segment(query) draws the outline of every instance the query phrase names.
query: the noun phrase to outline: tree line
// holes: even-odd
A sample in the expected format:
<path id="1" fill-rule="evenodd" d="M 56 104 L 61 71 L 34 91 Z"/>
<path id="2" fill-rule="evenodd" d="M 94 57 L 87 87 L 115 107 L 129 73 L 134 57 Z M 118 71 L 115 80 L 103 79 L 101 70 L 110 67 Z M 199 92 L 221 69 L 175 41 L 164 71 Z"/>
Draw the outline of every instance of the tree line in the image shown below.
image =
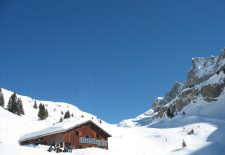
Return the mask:
<path id="1" fill-rule="evenodd" d="M 24 115 L 25 113 L 24 114 L 23 104 L 21 98 L 18 98 L 15 92 L 14 92 L 9 99 L 7 106 L 7 110 L 10 112 L 11 112 L 20 116 L 20 115 Z M 4 104 L 4 99 L 1 87 L 0 90 L 0 106 L 3 107 L 4 107 L 5 103 Z"/>
<path id="2" fill-rule="evenodd" d="M 21 98 L 18 98 L 16 93 L 14 92 L 9 99 L 7 106 L 7 109 L 8 111 L 20 116 L 26 114 L 24 113 L 23 104 Z M 44 120 L 49 116 L 48 111 L 44 104 L 41 103 L 38 105 L 35 99 L 34 103 L 33 108 L 38 109 L 38 113 L 37 115 L 39 120 Z M 71 117 L 74 117 L 73 114 L 70 114 L 69 110 L 65 112 L 65 114 L 61 111 L 62 116 L 64 114 L 64 117 L 60 117 L 59 123 L 63 121 L 63 119 L 67 119 Z M 5 104 L 4 98 L 1 87 L 0 90 L 0 106 L 4 108 Z"/>

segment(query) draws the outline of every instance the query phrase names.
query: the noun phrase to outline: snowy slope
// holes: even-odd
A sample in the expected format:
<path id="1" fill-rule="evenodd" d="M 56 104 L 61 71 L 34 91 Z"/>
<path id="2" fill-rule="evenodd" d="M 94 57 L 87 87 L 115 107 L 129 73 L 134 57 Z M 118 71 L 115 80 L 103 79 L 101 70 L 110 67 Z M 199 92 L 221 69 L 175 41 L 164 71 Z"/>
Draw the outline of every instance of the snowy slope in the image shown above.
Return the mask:
<path id="1" fill-rule="evenodd" d="M 224 143 L 225 136 L 224 132 L 225 128 L 225 121 L 220 119 L 224 116 L 219 114 L 217 118 L 206 117 L 202 115 L 189 115 L 187 112 L 186 116 L 178 115 L 173 119 L 165 118 L 147 127 L 137 127 L 127 128 L 119 127 L 105 123 L 101 124 L 112 136 L 109 140 L 109 150 L 104 150 L 95 148 L 91 148 L 78 150 L 73 150 L 72 154 L 77 155 L 142 155 L 147 155 L 151 154 L 162 155 L 174 154 L 174 155 L 197 154 L 213 154 L 222 155 L 225 151 L 225 141 Z M 46 127 L 47 121 L 39 121 L 25 117 L 21 117 L 10 113 L 6 110 L 0 107 L 0 121 L 3 125 L 0 129 L 0 154 L 7 155 L 26 155 L 34 154 L 51 155 L 56 153 L 52 152 L 47 152 L 48 147 L 46 146 L 39 145 L 35 147 L 31 146 L 19 146 L 18 141 L 19 137 L 34 130 L 40 130 L 45 127 Z M 216 107 L 220 108 L 225 106 L 225 102 L 221 103 L 215 103 Z M 187 147 L 182 149 L 182 144 L 183 138 L 186 141 Z M 186 134 L 193 129 L 195 134 L 191 135 Z M 205 104 L 204 106 L 197 109 L 204 109 Z M 215 107 L 209 107 L 212 109 Z"/>
<path id="2" fill-rule="evenodd" d="M 224 91 L 222 94 L 214 104 L 207 104 L 203 103 L 190 105 L 185 107 L 186 115 L 178 114 L 172 119 L 164 118 L 154 122 L 144 127 L 136 127 L 126 128 L 108 124 L 104 122 L 100 125 L 103 128 L 113 136 L 109 140 L 109 150 L 105 150 L 93 148 L 73 150 L 73 155 L 111 155 L 146 155 L 152 154 L 161 155 L 167 155 L 169 154 L 174 155 L 197 154 L 213 154 L 222 155 L 225 151 L 225 141 L 224 143 L 225 135 L 224 133 L 225 129 L 225 116 L 224 112 L 225 106 L 225 95 Z M 31 110 L 33 103 L 31 102 L 29 97 L 22 97 L 28 100 L 28 105 L 26 105 L 24 101 L 25 112 L 30 115 L 21 116 L 23 117 L 15 115 L 0 107 L 0 123 L 3 124 L 0 129 L 0 154 L 7 155 L 26 155 L 34 154 L 51 155 L 56 153 L 52 152 L 47 152 L 48 146 L 37 145 L 36 147 L 32 146 L 21 146 L 17 143 L 20 137 L 28 133 L 35 131 L 39 131 L 46 127 L 51 126 L 54 121 L 53 115 L 49 120 L 39 121 L 36 115 L 29 113 L 29 105 Z M 149 111 L 144 114 L 138 117 L 142 118 L 152 114 L 152 111 Z M 182 148 L 182 144 L 183 138 L 188 146 L 186 148 Z M 187 133 L 193 129 L 195 134 L 189 135 Z M 53 107 L 59 103 L 48 102 Z M 81 118 L 72 118 L 66 121 L 72 121 Z M 64 107 L 64 103 L 60 103 L 61 107 Z M 4 94 L 6 94 L 7 90 L 4 90 Z M 73 106 L 66 104 L 65 107 L 69 106 Z"/>
<path id="3" fill-rule="evenodd" d="M 93 115 L 86 112 L 82 111 L 77 107 L 73 105 L 67 103 L 59 102 L 45 101 L 32 99 L 32 98 L 25 96 L 24 96 L 17 94 L 17 97 L 22 99 L 23 105 L 23 106 L 25 114 L 23 117 L 35 120 L 38 120 L 38 109 L 33 108 L 33 106 L 36 100 L 36 102 L 38 106 L 40 103 L 44 104 L 46 109 L 48 110 L 49 116 L 46 120 L 46 121 L 49 125 L 59 122 L 60 118 L 64 116 L 65 112 L 70 111 L 70 114 L 73 114 L 74 118 L 79 118 L 83 115 L 86 119 L 87 118 L 91 119 L 92 117 L 95 119 L 97 119 L 97 117 Z M 2 88 L 2 92 L 4 97 L 5 102 L 5 106 L 3 107 L 7 108 L 7 104 L 10 97 L 13 93 L 13 92 L 7 90 Z M 62 113 L 63 111 L 63 115 Z"/>

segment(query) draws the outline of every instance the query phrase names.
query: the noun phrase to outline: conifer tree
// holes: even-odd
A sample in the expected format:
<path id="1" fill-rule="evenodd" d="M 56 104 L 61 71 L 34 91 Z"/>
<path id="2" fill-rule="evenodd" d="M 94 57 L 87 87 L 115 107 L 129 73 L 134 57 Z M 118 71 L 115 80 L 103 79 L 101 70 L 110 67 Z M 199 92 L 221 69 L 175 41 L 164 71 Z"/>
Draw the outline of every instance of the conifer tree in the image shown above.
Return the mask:
<path id="1" fill-rule="evenodd" d="M 64 118 L 65 119 L 70 118 L 70 114 L 69 110 L 65 113 Z"/>
<path id="2" fill-rule="evenodd" d="M 22 100 L 19 98 L 18 100 L 17 97 L 15 91 L 11 96 L 8 103 L 7 107 L 8 111 L 9 111 L 15 114 L 20 115 L 24 115 L 23 105 L 22 104 Z"/>
<path id="3" fill-rule="evenodd" d="M 0 106 L 3 107 L 4 107 L 4 98 L 2 93 L 2 89 L 0 87 Z"/>
<path id="4" fill-rule="evenodd" d="M 40 103 L 39 106 L 38 116 L 40 120 L 43 120 L 47 118 L 48 117 L 48 113 L 47 108 L 46 110 L 44 105 Z"/>
<path id="5" fill-rule="evenodd" d="M 174 115 L 173 111 L 169 108 L 167 110 L 167 116 L 170 118 L 174 117 Z"/>
<path id="6" fill-rule="evenodd" d="M 11 96 L 8 103 L 7 107 L 8 111 L 13 112 L 11 113 L 16 113 L 17 109 L 17 97 L 15 91 Z"/>
<path id="7" fill-rule="evenodd" d="M 17 103 L 17 107 L 16 114 L 19 115 L 24 115 L 24 111 L 22 101 L 20 98 L 18 98 Z"/>
<path id="8" fill-rule="evenodd" d="M 45 110 L 45 120 L 49 115 L 48 114 L 48 110 L 46 108 Z"/>
<path id="9" fill-rule="evenodd" d="M 36 99 L 33 106 L 33 108 L 37 109 L 38 108 L 37 105 Z"/>
<path id="10" fill-rule="evenodd" d="M 61 116 L 59 122 L 63 122 L 63 118 Z"/>

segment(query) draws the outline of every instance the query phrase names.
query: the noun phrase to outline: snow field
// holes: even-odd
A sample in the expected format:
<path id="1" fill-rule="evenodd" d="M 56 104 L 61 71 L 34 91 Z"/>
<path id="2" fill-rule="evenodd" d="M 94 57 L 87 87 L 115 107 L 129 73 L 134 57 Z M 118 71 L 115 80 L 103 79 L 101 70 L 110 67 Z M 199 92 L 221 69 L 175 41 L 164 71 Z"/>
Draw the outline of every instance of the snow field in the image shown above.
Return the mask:
<path id="1" fill-rule="evenodd" d="M 190 104 L 184 109 L 187 115 L 178 114 L 172 119 L 164 118 L 153 123 L 148 126 L 127 128 L 109 124 L 103 121 L 102 127 L 113 136 L 109 140 L 109 150 L 105 150 L 96 148 L 92 148 L 73 150 L 73 153 L 64 153 L 62 154 L 85 155 L 148 155 L 152 154 L 159 155 L 184 155 L 191 154 L 195 155 L 204 154 L 211 154 L 224 155 L 225 149 L 225 141 L 224 143 L 225 135 L 224 133 L 225 129 L 225 116 L 224 112 L 225 106 L 225 96 L 223 92 L 216 102 L 212 103 L 206 103 Z M 38 131 L 50 126 L 58 121 L 59 116 L 61 117 L 61 111 L 65 111 L 69 110 L 74 112 L 75 117 L 70 120 L 80 117 L 81 114 L 88 118 L 94 117 L 95 121 L 97 121 L 97 117 L 93 115 L 83 112 L 76 107 L 72 105 L 57 102 L 53 103 L 54 102 L 40 101 L 45 104 L 46 104 L 49 111 L 50 117 L 46 120 L 40 122 L 37 118 L 37 110 L 32 107 L 34 100 L 28 97 L 21 96 L 23 103 L 26 115 L 20 116 L 15 115 L 0 107 L 0 121 L 1 125 L 0 130 L 0 155 L 34 155 L 38 154 L 45 155 L 52 155 L 57 153 L 51 152 L 52 153 L 47 152 L 48 146 L 20 146 L 18 143 L 19 138 L 24 135 L 31 132 Z M 183 139 L 184 139 L 188 147 L 182 148 L 182 143 Z M 10 97 L 10 92 L 4 91 L 4 95 Z M 188 134 L 193 128 L 194 134 L 188 135 Z"/>

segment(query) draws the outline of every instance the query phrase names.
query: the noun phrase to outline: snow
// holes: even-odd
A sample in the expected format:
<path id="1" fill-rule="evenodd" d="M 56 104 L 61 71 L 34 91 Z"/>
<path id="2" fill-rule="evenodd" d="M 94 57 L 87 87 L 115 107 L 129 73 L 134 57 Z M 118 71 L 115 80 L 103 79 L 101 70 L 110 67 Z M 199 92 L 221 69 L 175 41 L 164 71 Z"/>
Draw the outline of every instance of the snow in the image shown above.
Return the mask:
<path id="1" fill-rule="evenodd" d="M 141 114 L 135 118 L 129 119 L 124 120 L 117 125 L 123 127 L 127 127 L 142 126 L 146 124 L 149 124 L 152 120 L 153 118 L 156 114 L 153 109 L 149 109 L 149 110 L 142 114 Z"/>
<path id="2" fill-rule="evenodd" d="M 194 70 L 197 77 L 201 78 L 205 76 L 210 76 L 209 78 L 202 82 L 193 86 L 193 88 L 185 87 L 181 86 L 179 92 L 178 90 L 179 93 L 172 101 L 166 102 L 163 106 L 165 107 L 169 107 L 172 103 L 173 105 L 174 101 L 179 99 L 181 97 L 178 95 L 184 93 L 185 91 L 189 91 L 192 89 L 196 89 L 200 91 L 202 88 L 204 86 L 217 84 L 221 85 L 225 80 L 225 74 L 223 71 L 217 72 L 219 69 L 224 68 L 225 63 L 225 59 L 221 55 L 219 56 L 213 56 L 206 58 L 202 57 L 192 58 L 193 64 L 192 68 L 189 70 Z M 154 117 L 157 113 L 151 110 L 155 108 L 150 108 L 148 111 L 134 118 L 125 120 L 119 123 L 119 126 L 129 127 L 138 126 L 145 126 L 145 125 L 153 122 L 154 121 Z M 201 95 L 199 95 L 196 100 L 195 102 L 197 102 L 199 107 L 202 104 L 208 104 L 206 103 Z M 160 100 L 164 98 L 163 97 L 159 97 L 156 99 Z M 192 112 L 197 110 L 192 108 Z M 179 83 L 182 85 L 184 84 Z"/>
<path id="3" fill-rule="evenodd" d="M 157 100 L 163 100 L 165 98 L 163 97 L 157 97 Z"/>
<path id="4" fill-rule="evenodd" d="M 116 125 L 105 124 L 105 126 L 113 136 L 112 138 L 109 138 L 109 150 L 105 150 L 96 148 L 81 149 L 75 150 L 74 149 L 72 154 L 76 155 L 122 155 L 126 154 L 133 155 L 145 155 L 154 154 L 161 155 L 172 154 L 176 155 L 189 154 L 200 151 L 204 153 L 208 152 L 207 148 L 212 146 L 216 143 L 224 147 L 224 143 L 222 139 L 218 140 L 219 135 L 224 139 L 223 132 L 225 128 L 225 123 L 222 121 L 211 119 L 204 118 L 199 116 L 188 116 L 183 119 L 180 118 L 184 116 L 180 116 L 173 120 L 163 120 L 151 126 L 147 127 L 141 127 L 125 128 L 114 126 Z M 1 116 L 12 117 L 12 119 L 7 119 L 8 123 L 0 129 L 0 133 L 4 133 L 5 136 L 1 135 L 0 142 L 0 152 L 5 155 L 11 155 L 42 154 L 42 155 L 55 154 L 52 152 L 50 153 L 46 151 L 49 148 L 46 146 L 39 145 L 35 147 L 33 146 L 19 146 L 17 141 L 19 135 L 26 132 L 31 129 L 25 128 L 24 123 L 27 123 L 26 119 L 14 115 L 1 108 L 0 110 Z M 187 142 L 187 148 L 182 148 L 181 144 L 183 139 Z M 30 122 L 29 127 L 31 128 L 35 127 L 36 121 Z M 194 129 L 194 135 L 186 135 L 192 129 Z M 216 154 L 220 154 L 222 153 L 212 149 L 210 151 Z M 12 124 L 13 120 L 18 122 L 16 124 Z M 6 119 L 1 117 L 0 120 L 2 123 L 2 119 Z M 22 129 L 23 126 L 24 131 L 17 129 Z M 64 153 L 66 154 L 70 154 L 72 153 Z M 207 152 L 204 151 L 205 148 Z M 221 149 L 225 151 L 224 149 L 220 148 Z"/>
<path id="5" fill-rule="evenodd" d="M 65 112 L 70 111 L 70 114 L 73 114 L 76 119 L 80 118 L 82 115 L 86 117 L 84 118 L 90 118 L 88 119 L 95 118 L 93 119 L 97 120 L 99 119 L 97 117 L 86 112 L 82 111 L 77 107 L 67 103 L 61 102 L 54 102 L 50 101 L 36 100 L 26 96 L 24 96 L 17 94 L 17 96 L 19 99 L 20 97 L 23 102 L 24 109 L 25 115 L 24 117 L 29 118 L 34 120 L 38 120 L 37 113 L 38 113 L 38 109 L 34 109 L 33 106 L 35 101 L 36 101 L 38 106 L 40 103 L 44 104 L 48 111 L 49 115 L 49 116 L 46 121 L 48 125 L 50 125 L 59 122 L 60 118 L 64 116 Z M 7 104 L 10 97 L 13 93 L 13 92 L 7 90 L 2 88 L 3 96 L 4 94 L 5 106 L 3 107 L 7 108 Z M 63 112 L 63 114 L 60 113 Z"/>
<path id="6" fill-rule="evenodd" d="M 221 71 L 218 75 L 216 74 L 211 77 L 206 81 L 202 82 L 201 85 L 207 85 L 212 84 L 210 85 L 218 83 L 219 84 L 223 83 L 225 81 L 223 81 L 225 77 L 225 74 L 222 72 Z"/>
<path id="7" fill-rule="evenodd" d="M 225 112 L 225 90 L 223 90 L 219 97 L 210 102 L 205 101 L 201 94 L 200 94 L 189 104 L 182 110 L 187 114 L 183 115 L 181 112 L 172 119 L 165 117 L 161 119 L 153 119 L 156 114 L 152 109 L 132 119 L 128 119 L 120 122 L 119 127 L 130 127 L 124 129 L 124 132 L 116 143 L 124 141 L 130 148 L 131 152 L 125 154 L 148 154 L 178 154 L 209 155 L 214 154 L 223 155 L 225 151 Z M 193 67 L 198 78 L 208 75 L 210 75 L 210 78 L 196 85 L 192 88 L 187 87 L 181 90 L 181 93 L 193 89 L 201 90 L 203 86 L 218 84 L 220 85 L 224 83 L 225 77 L 224 71 L 217 73 L 217 70 L 224 67 L 225 60 L 218 57 L 213 56 L 209 58 L 193 58 Z M 133 135 L 128 131 L 133 131 L 135 134 L 135 142 L 138 138 L 141 144 L 132 144 L 132 139 L 128 139 L 128 135 Z M 120 147 L 114 143 L 116 136 L 112 136 L 110 145 L 118 149 Z M 187 144 L 187 148 L 182 148 L 181 144 L 184 139 Z M 168 106 L 174 102 L 172 101 L 163 106 Z M 187 134 L 193 129 L 194 134 Z M 180 97 L 178 96 L 173 100 L 176 100 Z M 134 149 L 136 145 L 139 149 Z M 125 152 L 129 149 L 124 149 Z"/>
<path id="8" fill-rule="evenodd" d="M 225 116 L 224 112 L 225 108 L 225 98 L 224 91 L 217 99 L 217 101 L 210 103 L 205 102 L 199 98 L 199 104 L 192 103 L 185 107 L 186 116 L 181 113 L 172 119 L 164 118 L 146 126 L 139 127 L 135 126 L 128 128 L 110 124 L 103 122 L 100 126 L 113 136 L 109 140 L 109 150 L 95 148 L 79 149 L 75 150 L 71 153 L 64 153 L 62 154 L 85 155 L 122 155 L 126 154 L 133 155 L 147 155 L 151 154 L 164 155 L 172 154 L 170 155 L 205 154 L 215 154 L 219 155 L 225 153 L 225 141 L 224 143 L 225 135 L 224 133 L 225 129 Z M 57 128 L 66 129 L 81 121 L 88 120 L 90 116 L 94 117 L 94 121 L 98 123 L 96 116 L 80 111 L 76 118 L 72 118 L 61 123 L 56 124 L 52 126 L 52 122 L 60 115 L 61 110 L 67 111 L 67 106 L 78 111 L 78 108 L 68 104 L 53 102 L 43 102 L 51 109 L 49 113 L 51 116 L 48 120 L 40 121 L 37 118 L 37 114 L 36 109 L 33 108 L 33 102 L 29 103 L 34 100 L 32 98 L 20 96 L 22 97 L 26 115 L 21 117 L 13 114 L 0 107 L 0 123 L 3 124 L 0 129 L 0 154 L 7 155 L 22 155 L 33 154 L 52 155 L 56 153 L 52 152 L 47 152 L 48 146 L 41 145 L 35 146 L 21 146 L 17 143 L 20 137 L 29 133 L 36 131 L 43 131 L 44 128 L 51 129 Z M 145 114 L 138 116 L 141 118 L 145 118 L 150 117 L 153 111 L 149 110 Z M 182 148 L 182 143 L 183 139 L 184 139 L 188 147 Z M 86 114 L 84 120 L 80 119 L 80 114 Z M 189 135 L 188 134 L 193 129 L 195 134 Z M 4 90 L 4 95 L 7 93 L 12 93 Z M 58 109 L 54 112 L 54 108 L 60 108 L 60 112 Z M 217 76 L 224 76 L 222 73 Z"/>
<path id="9" fill-rule="evenodd" d="M 192 59 L 193 63 L 194 62 L 193 66 L 194 64 L 194 68 L 196 72 L 196 76 L 199 78 L 203 77 L 204 75 L 213 73 L 216 65 L 217 63 L 218 57 L 213 57 L 215 56 L 207 58 L 200 57 Z"/>

